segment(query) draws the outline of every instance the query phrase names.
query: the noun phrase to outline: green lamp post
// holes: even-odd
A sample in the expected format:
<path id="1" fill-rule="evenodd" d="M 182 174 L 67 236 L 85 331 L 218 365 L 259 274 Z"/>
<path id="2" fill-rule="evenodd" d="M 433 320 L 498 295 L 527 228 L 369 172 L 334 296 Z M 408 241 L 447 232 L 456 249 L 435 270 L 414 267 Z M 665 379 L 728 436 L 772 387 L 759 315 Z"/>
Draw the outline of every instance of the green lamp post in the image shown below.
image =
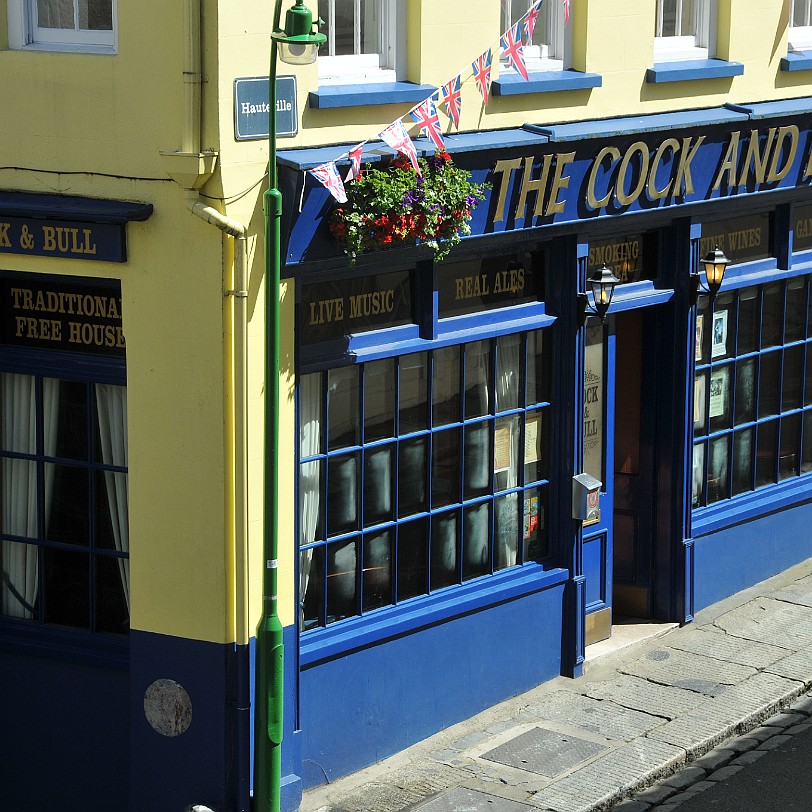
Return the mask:
<path id="1" fill-rule="evenodd" d="M 311 11 L 299 0 L 286 12 L 285 29 L 279 29 L 282 0 L 275 0 L 270 58 L 269 89 L 270 106 L 269 125 L 269 187 L 264 196 L 265 240 L 265 341 L 263 547 L 263 610 L 256 632 L 254 748 L 254 812 L 280 812 L 281 746 L 283 727 L 283 677 L 284 665 L 283 632 L 277 609 L 278 509 L 278 472 L 280 331 L 279 327 L 281 194 L 277 188 L 276 145 L 276 83 L 277 57 L 290 64 L 309 64 L 315 61 L 319 47 L 327 38 L 315 31 Z"/>

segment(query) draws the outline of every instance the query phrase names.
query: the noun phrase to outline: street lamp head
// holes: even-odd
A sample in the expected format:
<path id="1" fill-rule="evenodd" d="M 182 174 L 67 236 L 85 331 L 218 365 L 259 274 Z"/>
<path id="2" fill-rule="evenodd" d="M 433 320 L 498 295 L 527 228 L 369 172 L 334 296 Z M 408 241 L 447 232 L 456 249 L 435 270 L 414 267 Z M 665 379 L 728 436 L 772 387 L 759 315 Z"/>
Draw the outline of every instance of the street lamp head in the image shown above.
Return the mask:
<path id="1" fill-rule="evenodd" d="M 596 270 L 593 275 L 588 281 L 592 291 L 594 306 L 600 321 L 604 320 L 612 299 L 615 288 L 620 281 L 614 274 L 610 268 L 604 263 L 601 267 Z"/>
<path id="2" fill-rule="evenodd" d="M 279 58 L 287 64 L 300 65 L 311 64 L 316 61 L 319 46 L 326 42 L 326 36 L 315 30 L 321 21 L 313 22 L 312 14 L 308 7 L 304 5 L 304 0 L 296 0 L 296 4 L 287 10 L 284 30 L 275 30 L 271 35 L 278 48 Z"/>
<path id="3" fill-rule="evenodd" d="M 706 281 L 711 298 L 715 295 L 721 287 L 725 271 L 730 262 L 718 245 L 702 259 L 702 263 L 705 273 Z"/>

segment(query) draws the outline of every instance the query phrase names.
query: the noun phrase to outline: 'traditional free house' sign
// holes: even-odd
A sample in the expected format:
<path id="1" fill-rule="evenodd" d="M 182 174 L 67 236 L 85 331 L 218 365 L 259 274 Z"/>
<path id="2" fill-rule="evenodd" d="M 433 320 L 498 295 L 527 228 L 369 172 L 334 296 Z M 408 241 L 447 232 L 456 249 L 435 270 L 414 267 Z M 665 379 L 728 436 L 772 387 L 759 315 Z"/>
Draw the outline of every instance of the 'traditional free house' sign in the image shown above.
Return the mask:
<path id="1" fill-rule="evenodd" d="M 234 79 L 235 137 L 236 141 L 268 139 L 269 135 L 270 97 L 268 77 Z M 292 137 L 298 133 L 298 115 L 295 76 L 278 76 L 277 80 L 276 97 L 276 109 L 277 137 Z"/>

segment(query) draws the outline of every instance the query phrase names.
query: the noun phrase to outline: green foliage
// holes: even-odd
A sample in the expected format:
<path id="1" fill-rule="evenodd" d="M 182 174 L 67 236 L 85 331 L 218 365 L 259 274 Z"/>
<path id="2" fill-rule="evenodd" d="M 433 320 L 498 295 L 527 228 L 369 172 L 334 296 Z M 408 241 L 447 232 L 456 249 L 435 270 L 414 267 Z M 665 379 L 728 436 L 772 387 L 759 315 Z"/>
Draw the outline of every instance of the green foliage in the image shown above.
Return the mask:
<path id="1" fill-rule="evenodd" d="M 422 174 L 421 179 L 407 158 L 399 156 L 385 169 L 366 169 L 354 180 L 345 185 L 349 202 L 335 209 L 331 217 L 330 230 L 352 266 L 361 253 L 402 245 L 424 244 L 434 249 L 436 261 L 441 261 L 461 238 L 470 234 L 470 221 L 473 208 L 483 197 L 487 186 L 471 183 L 470 173 L 455 166 L 449 154 L 444 151 L 418 161 Z"/>

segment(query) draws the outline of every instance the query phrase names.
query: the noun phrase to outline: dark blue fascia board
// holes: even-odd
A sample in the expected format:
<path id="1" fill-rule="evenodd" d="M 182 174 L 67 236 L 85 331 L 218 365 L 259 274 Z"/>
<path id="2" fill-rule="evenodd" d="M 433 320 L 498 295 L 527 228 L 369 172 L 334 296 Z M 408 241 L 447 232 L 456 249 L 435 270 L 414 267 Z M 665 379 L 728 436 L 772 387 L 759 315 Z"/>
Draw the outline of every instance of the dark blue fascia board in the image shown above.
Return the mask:
<path id="1" fill-rule="evenodd" d="M 124 224 L 130 221 L 143 221 L 149 218 L 153 211 L 153 204 L 48 194 L 39 194 L 20 192 L 0 192 L 0 215 L 44 219 L 67 220 L 85 222 Z"/>
<path id="2" fill-rule="evenodd" d="M 460 586 L 456 586 L 437 594 L 414 600 L 410 612 L 402 605 L 383 609 L 371 615 L 306 633 L 301 636 L 300 663 L 303 667 L 340 656 L 354 650 L 377 644 L 389 639 L 447 621 L 493 605 L 518 598 L 563 584 L 568 579 L 568 571 L 564 569 L 543 570 L 539 565 L 527 565 L 520 570 L 512 569 Z"/>
<path id="3" fill-rule="evenodd" d="M 646 71 L 646 83 L 664 83 L 733 77 L 744 74 L 744 65 L 740 63 L 727 61 L 719 59 L 709 59 L 705 60 L 686 60 L 674 62 L 657 63 Z"/>
<path id="4" fill-rule="evenodd" d="M 812 113 L 812 97 L 801 97 L 797 98 L 749 104 L 741 104 L 725 103 L 728 109 L 746 114 L 751 119 L 765 119 L 780 116 L 803 115 Z"/>
<path id="5" fill-rule="evenodd" d="M 602 77 L 598 74 L 582 72 L 569 69 L 561 71 L 540 71 L 529 74 L 529 80 L 524 80 L 519 74 L 506 74 L 493 81 L 491 87 L 494 96 L 507 96 L 549 92 L 584 90 L 602 86 Z"/>
<path id="6" fill-rule="evenodd" d="M 376 83 L 323 86 L 309 93 L 308 100 L 309 106 L 314 109 L 326 109 L 391 104 L 415 104 L 425 100 L 437 91 L 436 86 L 403 82 L 384 82 Z"/>
<path id="7" fill-rule="evenodd" d="M 799 71 L 812 70 L 812 52 L 808 51 L 797 51 L 790 52 L 780 60 L 780 71 Z"/>
<path id="8" fill-rule="evenodd" d="M 450 154 L 542 145 L 547 143 L 550 139 L 537 133 L 530 132 L 523 129 L 517 129 L 467 133 L 452 135 L 444 135 L 445 147 Z M 306 171 L 329 161 L 348 164 L 348 151 L 355 145 L 335 145 L 337 146 L 278 151 L 277 156 L 277 164 L 299 171 Z M 362 154 L 362 163 L 376 163 L 394 156 L 396 152 L 382 142 L 377 141 L 365 145 Z M 436 151 L 432 142 L 427 138 L 415 138 L 413 142 L 420 156 L 432 154 Z M 343 152 L 343 159 L 339 159 Z"/>
<path id="9" fill-rule="evenodd" d="M 744 121 L 748 118 L 747 114 L 725 107 L 636 116 L 612 119 L 601 119 L 554 125 L 523 124 L 523 130 L 545 136 L 552 142 L 588 140 L 598 138 L 617 137 L 650 132 L 671 131 L 683 128 L 698 128 Z"/>

